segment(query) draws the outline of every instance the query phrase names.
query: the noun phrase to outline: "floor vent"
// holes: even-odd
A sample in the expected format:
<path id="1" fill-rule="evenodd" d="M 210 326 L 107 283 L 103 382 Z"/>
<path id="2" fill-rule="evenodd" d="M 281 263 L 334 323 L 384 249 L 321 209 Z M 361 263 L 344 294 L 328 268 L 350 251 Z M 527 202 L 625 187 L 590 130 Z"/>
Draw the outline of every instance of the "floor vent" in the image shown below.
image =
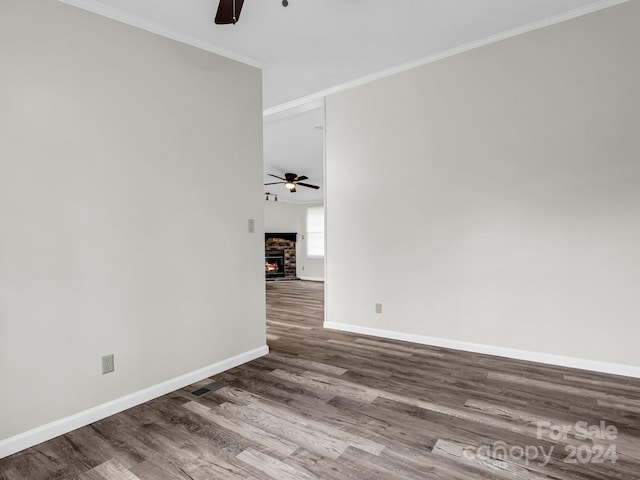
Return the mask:
<path id="1" fill-rule="evenodd" d="M 207 388 L 203 388 L 205 387 L 201 388 L 192 392 L 191 391 L 191 395 L 198 397 L 210 392 L 211 391 Z"/>
<path id="2" fill-rule="evenodd" d="M 191 391 L 191 395 L 196 397 L 200 397 L 210 392 L 215 391 L 225 386 L 226 386 L 223 382 L 215 381 L 207 385 L 192 392 Z"/>

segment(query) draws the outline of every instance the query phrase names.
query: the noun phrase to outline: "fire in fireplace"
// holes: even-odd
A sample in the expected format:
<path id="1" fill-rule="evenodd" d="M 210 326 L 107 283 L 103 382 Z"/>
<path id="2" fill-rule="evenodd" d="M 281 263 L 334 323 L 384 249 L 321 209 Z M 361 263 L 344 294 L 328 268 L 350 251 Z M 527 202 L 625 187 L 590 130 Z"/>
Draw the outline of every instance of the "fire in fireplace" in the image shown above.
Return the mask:
<path id="1" fill-rule="evenodd" d="M 278 262 L 270 263 L 267 260 L 265 263 L 265 272 L 268 273 L 277 272 L 278 270 Z"/>
<path id="2" fill-rule="evenodd" d="M 265 274 L 267 278 L 274 277 L 284 277 L 284 256 L 265 256 Z"/>

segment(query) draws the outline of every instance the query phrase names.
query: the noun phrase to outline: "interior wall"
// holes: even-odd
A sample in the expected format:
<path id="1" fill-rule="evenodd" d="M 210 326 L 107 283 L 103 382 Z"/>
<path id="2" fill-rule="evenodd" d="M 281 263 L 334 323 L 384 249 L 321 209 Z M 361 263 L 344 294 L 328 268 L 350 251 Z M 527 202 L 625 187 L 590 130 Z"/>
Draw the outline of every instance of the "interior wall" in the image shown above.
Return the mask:
<path id="1" fill-rule="evenodd" d="M 262 126 L 261 72 L 257 69 L 55 2 L 44 0 L 1 0 L 0 5 L 0 172 L 0 440 L 266 345 L 263 272 Z M 115 354 L 115 373 L 101 376 L 101 355 Z M 243 178 L 242 194 L 228 178 Z M 248 219 L 255 219 L 256 233 L 248 234 Z"/>
<path id="2" fill-rule="evenodd" d="M 265 232 L 292 233 L 298 233 L 298 239 L 296 245 L 297 262 L 296 266 L 297 272 L 297 276 L 302 279 L 318 281 L 324 280 L 324 258 L 315 258 L 307 256 L 306 240 L 306 212 L 308 207 L 315 206 L 321 206 L 323 203 L 296 204 L 279 201 L 279 202 L 270 201 L 265 203 Z"/>
<path id="3" fill-rule="evenodd" d="M 635 366 L 640 366 L 638 311 L 640 307 L 640 153 L 638 135 L 640 121 L 638 45 L 640 41 L 640 2 L 630 2 L 480 48 L 330 96 L 326 99 L 327 321 L 345 325 Z M 375 314 L 374 303 L 383 303 L 382 314 Z"/>

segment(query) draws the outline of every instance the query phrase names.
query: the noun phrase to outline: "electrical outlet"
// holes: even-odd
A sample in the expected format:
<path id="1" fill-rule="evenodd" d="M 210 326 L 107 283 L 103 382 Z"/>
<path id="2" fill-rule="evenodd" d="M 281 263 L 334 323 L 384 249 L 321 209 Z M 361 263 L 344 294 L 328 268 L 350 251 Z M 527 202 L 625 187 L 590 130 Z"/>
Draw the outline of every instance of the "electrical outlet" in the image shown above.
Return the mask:
<path id="1" fill-rule="evenodd" d="M 248 222 L 248 233 L 255 233 L 255 220 L 253 219 L 249 219 Z"/>
<path id="2" fill-rule="evenodd" d="M 305 266 L 303 266 L 305 265 L 301 266 L 302 271 L 306 270 L 305 269 Z"/>
<path id="3" fill-rule="evenodd" d="M 101 357 L 102 363 L 102 375 L 107 374 L 113 372 L 114 372 L 114 355 L 112 354 L 108 354 L 110 355 L 105 355 Z"/>
<path id="4" fill-rule="evenodd" d="M 377 314 L 381 314 L 382 312 L 382 304 L 380 303 L 376 303 L 375 306 L 375 311 Z"/>

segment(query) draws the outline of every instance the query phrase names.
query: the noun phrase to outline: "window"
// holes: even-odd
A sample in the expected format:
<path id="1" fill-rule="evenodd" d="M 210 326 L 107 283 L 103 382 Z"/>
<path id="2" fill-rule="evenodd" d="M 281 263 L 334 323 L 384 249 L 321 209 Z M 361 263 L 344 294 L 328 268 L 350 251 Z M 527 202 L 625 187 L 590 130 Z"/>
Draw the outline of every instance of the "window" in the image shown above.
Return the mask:
<path id="1" fill-rule="evenodd" d="M 325 250 L 324 239 L 324 209 L 323 205 L 318 207 L 309 207 L 307 210 L 307 237 L 307 257 L 324 257 Z"/>

